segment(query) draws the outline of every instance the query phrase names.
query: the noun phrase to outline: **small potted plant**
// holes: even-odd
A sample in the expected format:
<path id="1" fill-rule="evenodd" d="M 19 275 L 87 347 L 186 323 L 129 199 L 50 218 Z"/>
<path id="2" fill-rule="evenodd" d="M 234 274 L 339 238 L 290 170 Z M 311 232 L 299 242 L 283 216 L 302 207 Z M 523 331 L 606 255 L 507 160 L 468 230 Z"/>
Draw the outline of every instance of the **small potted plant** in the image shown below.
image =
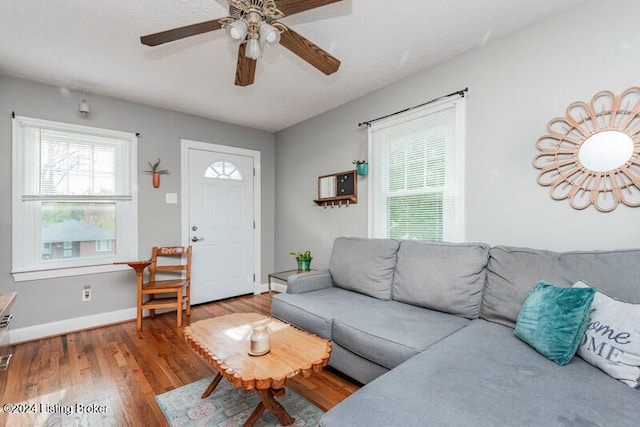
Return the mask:
<path id="1" fill-rule="evenodd" d="M 150 170 L 146 170 L 143 172 L 147 173 L 152 174 L 153 180 L 153 187 L 155 188 L 159 188 L 160 184 L 160 175 L 163 174 L 169 174 L 169 170 L 159 170 L 160 159 L 158 158 L 156 162 L 152 164 L 150 161 L 148 163 L 151 169 Z"/>
<path id="2" fill-rule="evenodd" d="M 366 160 L 354 160 L 352 163 L 356 166 L 357 174 L 361 176 L 365 176 L 367 174 L 368 170 L 368 164 Z"/>
<path id="3" fill-rule="evenodd" d="M 295 257 L 298 267 L 298 273 L 310 271 L 310 265 L 312 258 L 310 250 L 305 251 L 307 252 L 293 252 L 295 251 L 290 252 L 290 255 Z"/>

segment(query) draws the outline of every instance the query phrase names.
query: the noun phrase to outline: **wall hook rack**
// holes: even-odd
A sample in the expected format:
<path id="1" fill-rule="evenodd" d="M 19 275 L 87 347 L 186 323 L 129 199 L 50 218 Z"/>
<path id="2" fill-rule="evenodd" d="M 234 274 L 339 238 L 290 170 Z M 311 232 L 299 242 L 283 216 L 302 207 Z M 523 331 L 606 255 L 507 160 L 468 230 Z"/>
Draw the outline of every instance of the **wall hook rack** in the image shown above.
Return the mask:
<path id="1" fill-rule="evenodd" d="M 326 207 L 331 206 L 332 208 L 336 206 L 340 207 L 344 206 L 348 207 L 351 204 L 357 204 L 357 177 L 356 170 L 352 170 L 318 177 L 318 199 L 314 200 L 316 205 Z"/>
<path id="2" fill-rule="evenodd" d="M 352 200 L 348 199 L 347 200 L 327 201 L 323 201 L 321 205 L 318 201 L 315 201 L 317 205 L 323 206 L 325 210 L 329 205 L 332 209 L 337 206 L 339 208 L 343 207 L 344 205 L 347 209 L 350 205 L 351 201 Z"/>

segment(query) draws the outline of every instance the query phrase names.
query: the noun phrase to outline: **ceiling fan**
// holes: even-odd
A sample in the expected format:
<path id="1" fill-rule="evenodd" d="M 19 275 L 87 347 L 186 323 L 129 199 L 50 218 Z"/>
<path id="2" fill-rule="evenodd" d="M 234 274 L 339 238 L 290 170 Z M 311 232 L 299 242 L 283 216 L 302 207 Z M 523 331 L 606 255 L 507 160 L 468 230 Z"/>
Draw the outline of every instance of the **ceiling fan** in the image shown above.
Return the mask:
<path id="1" fill-rule="evenodd" d="M 278 0 L 276 5 L 276 0 L 229 0 L 229 16 L 213 20 L 185 26 L 140 37 L 141 43 L 150 46 L 154 46 L 223 28 L 227 29 L 232 39 L 240 41 L 235 81 L 235 85 L 246 86 L 253 84 L 257 59 L 261 58 L 266 45 L 279 43 L 302 59 L 327 75 L 336 72 L 340 65 L 340 61 L 304 37 L 278 21 L 281 18 L 340 1 L 342 0 Z"/>

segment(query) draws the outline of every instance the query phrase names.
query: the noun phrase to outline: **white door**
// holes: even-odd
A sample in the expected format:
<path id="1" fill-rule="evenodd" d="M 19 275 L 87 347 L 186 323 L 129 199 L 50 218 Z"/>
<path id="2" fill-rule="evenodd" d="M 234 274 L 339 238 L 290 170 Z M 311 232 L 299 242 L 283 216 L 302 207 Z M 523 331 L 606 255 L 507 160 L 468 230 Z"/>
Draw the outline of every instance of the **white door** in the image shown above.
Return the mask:
<path id="1" fill-rule="evenodd" d="M 246 294 L 253 293 L 254 273 L 254 158 L 249 156 L 204 150 L 191 147 L 188 151 L 188 193 L 189 239 L 193 248 L 192 262 L 191 295 L 192 303 L 196 304 Z"/>

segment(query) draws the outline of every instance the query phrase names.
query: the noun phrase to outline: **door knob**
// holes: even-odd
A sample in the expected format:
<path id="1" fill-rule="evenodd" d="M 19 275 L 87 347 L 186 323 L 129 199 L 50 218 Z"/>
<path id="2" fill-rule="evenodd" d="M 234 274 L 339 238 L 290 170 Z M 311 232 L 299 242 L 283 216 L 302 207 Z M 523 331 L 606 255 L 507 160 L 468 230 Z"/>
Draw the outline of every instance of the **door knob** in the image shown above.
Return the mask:
<path id="1" fill-rule="evenodd" d="M 191 241 L 193 242 L 197 242 L 205 239 L 203 238 L 198 238 L 194 236 L 195 237 L 192 237 Z"/>

